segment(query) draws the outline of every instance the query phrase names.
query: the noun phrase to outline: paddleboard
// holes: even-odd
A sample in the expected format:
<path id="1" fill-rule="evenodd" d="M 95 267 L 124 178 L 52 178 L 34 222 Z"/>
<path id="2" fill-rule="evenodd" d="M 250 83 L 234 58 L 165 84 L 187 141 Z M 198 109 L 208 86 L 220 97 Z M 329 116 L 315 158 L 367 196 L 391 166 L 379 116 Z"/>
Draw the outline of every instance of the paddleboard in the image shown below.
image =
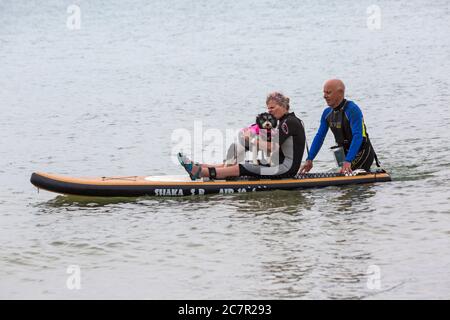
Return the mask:
<path id="1" fill-rule="evenodd" d="M 192 182 L 188 176 L 122 176 L 83 178 L 78 178 L 53 174 L 38 172 L 33 173 L 30 180 L 32 184 L 38 188 L 57 193 L 71 195 L 103 197 L 118 197 L 159 196 L 183 196 L 213 194 L 222 194 L 252 192 L 275 190 L 289 190 L 368 183 L 392 181 L 390 176 L 384 169 L 370 172 L 362 172 L 351 175 L 346 175 L 338 173 L 310 173 L 286 179 L 260 179 L 252 177 L 242 177 L 223 180 L 200 179 Z"/>

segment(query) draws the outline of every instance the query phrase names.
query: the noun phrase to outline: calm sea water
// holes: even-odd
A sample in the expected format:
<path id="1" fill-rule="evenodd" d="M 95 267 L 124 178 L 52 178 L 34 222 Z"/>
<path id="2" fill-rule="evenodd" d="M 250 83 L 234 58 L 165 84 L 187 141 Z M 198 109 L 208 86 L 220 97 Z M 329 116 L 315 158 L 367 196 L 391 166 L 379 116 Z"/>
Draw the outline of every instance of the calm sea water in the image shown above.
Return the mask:
<path id="1" fill-rule="evenodd" d="M 377 1 L 381 28 L 368 27 L 367 19 L 374 14 L 372 1 L 132 1 L 25 1 L 1 0 L 0 5 L 0 267 L 0 298 L 67 299 L 92 298 L 189 299 L 297 299 L 450 298 L 450 149 L 449 145 L 450 99 L 450 7 L 448 1 Z M 308 140 L 312 141 L 323 108 L 322 83 L 333 76 L 345 80 L 348 96 L 362 107 L 371 138 L 384 167 L 392 174 L 394 182 L 298 191 L 177 198 L 91 199 L 61 196 L 42 191 L 38 193 L 28 180 L 34 170 L 79 176 L 184 174 L 184 170 L 171 160 L 173 131 L 182 127 L 193 132 L 194 121 L 202 121 L 203 130 L 237 128 L 248 125 L 264 107 L 266 93 L 277 89 L 290 96 L 292 109 L 306 124 Z M 313 169 L 318 172 L 332 167 L 332 155 L 326 148 L 334 143 L 330 133 Z M 81 9 L 80 29 L 70 30 L 66 23 L 72 14 L 71 3 Z M 80 270 L 80 289 L 73 289 L 75 270 Z"/>

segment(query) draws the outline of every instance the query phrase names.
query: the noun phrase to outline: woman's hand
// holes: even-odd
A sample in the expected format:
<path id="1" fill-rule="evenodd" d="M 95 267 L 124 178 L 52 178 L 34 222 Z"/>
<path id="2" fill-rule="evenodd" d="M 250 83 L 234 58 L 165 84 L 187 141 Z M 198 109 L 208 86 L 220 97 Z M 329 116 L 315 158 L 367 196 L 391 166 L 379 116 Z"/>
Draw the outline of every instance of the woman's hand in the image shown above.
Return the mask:
<path id="1" fill-rule="evenodd" d="M 300 174 L 304 174 L 308 172 L 312 169 L 313 165 L 313 164 L 312 160 L 306 160 L 306 163 L 301 167 L 299 172 Z"/>
<path id="2" fill-rule="evenodd" d="M 250 132 L 249 128 L 243 128 L 241 132 L 243 137 L 248 140 L 250 137 Z"/>
<path id="3" fill-rule="evenodd" d="M 258 148 L 259 150 L 263 150 L 269 153 L 270 153 L 275 150 L 276 150 L 276 148 L 272 148 L 272 143 L 270 142 L 268 142 L 262 139 L 258 139 Z"/>

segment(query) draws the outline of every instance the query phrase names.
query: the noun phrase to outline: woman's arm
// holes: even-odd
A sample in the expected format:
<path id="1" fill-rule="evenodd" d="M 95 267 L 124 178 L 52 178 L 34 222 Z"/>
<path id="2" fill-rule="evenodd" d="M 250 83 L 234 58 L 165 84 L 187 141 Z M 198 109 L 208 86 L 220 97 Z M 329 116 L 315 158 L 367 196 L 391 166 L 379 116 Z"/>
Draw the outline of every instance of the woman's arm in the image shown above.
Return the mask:
<path id="1" fill-rule="evenodd" d="M 272 143 L 266 141 L 262 139 L 255 139 L 257 144 L 258 144 L 258 149 L 261 150 L 265 150 L 269 153 L 273 152 L 272 151 Z M 275 143 L 274 144 L 274 150 L 276 150 L 278 149 L 277 146 L 279 144 Z"/>

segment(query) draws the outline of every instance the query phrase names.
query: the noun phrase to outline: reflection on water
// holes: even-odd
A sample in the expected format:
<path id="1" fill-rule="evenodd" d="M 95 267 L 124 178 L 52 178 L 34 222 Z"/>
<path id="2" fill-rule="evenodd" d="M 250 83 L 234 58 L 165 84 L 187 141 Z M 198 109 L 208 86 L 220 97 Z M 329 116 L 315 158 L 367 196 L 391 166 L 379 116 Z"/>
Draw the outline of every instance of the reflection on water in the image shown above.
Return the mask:
<path id="1" fill-rule="evenodd" d="M 39 203 L 38 206 L 45 206 L 58 208 L 59 207 L 75 206 L 80 207 L 99 207 L 112 204 L 116 204 L 135 203 L 138 198 L 128 197 L 87 197 L 81 196 L 63 195 L 59 195 L 54 198 L 44 203 Z"/>
<path id="2" fill-rule="evenodd" d="M 371 201 L 376 195 L 376 187 L 372 185 L 360 185 L 352 187 L 339 187 L 325 188 L 318 190 L 310 190 L 304 195 L 292 199 L 301 199 L 301 203 L 305 206 L 300 206 L 298 213 L 302 219 L 285 220 L 281 224 L 280 219 L 267 224 L 268 232 L 261 237 L 261 242 L 274 253 L 275 259 L 266 259 L 262 263 L 263 277 L 270 284 L 269 288 L 277 288 L 277 298 L 359 298 L 363 296 L 355 295 L 350 288 L 359 287 L 363 290 L 366 279 L 365 269 L 373 256 L 370 248 L 360 245 L 361 239 L 359 234 L 366 228 L 370 228 L 371 214 L 375 209 Z M 261 296 L 269 298 L 274 291 L 261 289 Z M 326 287 L 334 287 L 334 293 L 327 292 Z M 335 288 L 347 283 L 341 290 Z M 311 213 L 303 211 L 306 207 Z M 326 207 L 323 206 L 323 201 L 327 203 Z"/>
<path id="3" fill-rule="evenodd" d="M 364 184 L 366 185 L 345 186 L 341 187 L 339 191 L 335 197 L 330 197 L 329 201 L 329 205 L 332 210 L 330 210 L 330 213 L 356 213 L 362 211 L 366 212 L 370 212 L 375 211 L 376 205 L 370 202 L 369 200 L 376 195 L 376 187 L 372 184 Z"/>
<path id="4" fill-rule="evenodd" d="M 304 190 L 298 190 L 284 191 L 278 190 L 276 191 L 272 191 L 256 193 L 245 193 L 232 195 L 224 201 L 235 208 L 237 212 L 252 213 L 256 215 L 263 214 L 280 213 L 291 214 L 297 214 L 307 210 L 310 210 L 313 205 L 312 198 L 303 194 Z"/>
<path id="5" fill-rule="evenodd" d="M 37 207 L 66 207 L 70 206 L 81 207 L 99 207 L 113 204 L 162 205 L 173 205 L 193 203 L 204 203 L 213 205 L 215 202 L 219 202 L 229 204 L 235 207 L 238 211 L 247 212 L 266 212 L 267 209 L 281 210 L 286 213 L 295 213 L 310 209 L 314 204 L 314 197 L 311 197 L 317 189 L 301 189 L 285 191 L 283 190 L 278 190 L 263 192 L 257 192 L 239 193 L 224 195 L 201 195 L 181 197 L 155 197 L 151 196 L 137 197 L 94 197 L 67 195 L 59 195 L 48 201 L 36 204 Z M 360 202 L 375 195 L 375 191 L 371 189 L 373 185 L 369 184 L 367 185 L 358 185 L 337 187 L 327 187 L 331 189 L 336 189 L 340 191 L 337 197 L 330 198 L 331 203 L 335 202 L 342 204 L 342 210 L 347 205 L 351 206 L 355 201 Z"/>

